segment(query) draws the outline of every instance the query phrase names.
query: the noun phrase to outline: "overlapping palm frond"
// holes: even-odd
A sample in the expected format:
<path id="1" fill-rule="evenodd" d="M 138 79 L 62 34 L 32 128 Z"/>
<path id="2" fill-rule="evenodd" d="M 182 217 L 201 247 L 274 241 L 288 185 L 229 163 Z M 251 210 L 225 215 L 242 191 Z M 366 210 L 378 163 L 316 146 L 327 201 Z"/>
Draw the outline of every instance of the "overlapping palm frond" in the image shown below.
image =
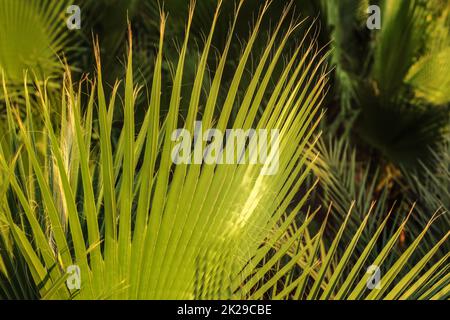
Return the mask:
<path id="1" fill-rule="evenodd" d="M 6 179 L 6 194 L 2 199 L 2 220 L 7 222 L 7 230 L 26 261 L 34 282 L 39 289 L 38 296 L 48 298 L 67 298 L 71 296 L 64 286 L 64 272 L 69 265 L 75 264 L 80 266 L 83 284 L 76 298 L 191 298 L 214 295 L 231 298 L 237 294 L 235 284 L 241 281 L 240 271 L 254 255 L 266 233 L 281 217 L 308 172 L 305 149 L 315 126 L 326 85 L 323 62 L 327 57 L 318 58 L 315 44 L 299 47 L 285 66 L 275 90 L 270 96 L 260 120 L 254 121 L 275 67 L 281 62 L 284 47 L 297 24 L 292 23 L 286 35 L 276 28 L 261 57 L 244 96 L 237 100 L 237 91 L 267 6 L 263 8 L 240 60 L 219 117 L 214 119 L 214 111 L 232 35 L 232 30 L 216 72 L 206 101 L 201 101 L 201 83 L 205 74 L 217 13 L 199 63 L 191 96 L 187 118 L 181 121 L 178 115 L 183 74 L 192 15 L 192 8 L 174 77 L 168 114 L 160 124 L 161 101 L 160 96 L 165 17 L 161 21 L 161 39 L 154 73 L 149 106 L 142 128 L 136 133 L 133 113 L 137 91 L 133 84 L 131 35 L 129 56 L 125 83 L 124 124 L 118 145 L 113 147 L 110 136 L 117 89 L 107 101 L 104 93 L 99 50 L 97 86 L 93 85 L 88 105 L 83 109 L 80 90 L 75 90 L 67 71 L 63 97 L 61 125 L 57 129 L 52 122 L 45 87 L 40 87 L 41 110 L 45 119 L 44 136 L 46 153 L 38 153 L 34 141 L 40 141 L 30 126 L 31 120 L 23 122 L 18 118 L 10 122 L 11 142 L 3 144 L 0 160 Z M 179 125 L 192 132 L 195 120 L 202 120 L 204 129 L 214 126 L 224 132 L 228 125 L 234 128 L 280 129 L 280 153 L 278 174 L 271 176 L 260 175 L 263 165 L 173 165 L 171 155 L 175 143 L 170 136 Z M 92 146 L 93 129 L 100 136 L 98 149 Z M 99 123 L 93 122 L 93 105 L 98 105 Z M 198 114 L 199 103 L 207 103 L 201 119 Z M 236 118 L 230 123 L 229 118 L 233 108 L 238 108 Z M 218 292 L 210 289 L 209 284 L 222 283 Z M 6 197 L 15 198 L 14 208 L 10 207 Z M 13 108 L 8 106 L 10 117 L 14 119 Z M 287 14 L 286 10 L 280 20 L 280 26 Z M 300 147 L 291 148 L 292 143 Z"/>
<path id="2" fill-rule="evenodd" d="M 367 8 L 365 1 L 332 1 L 327 4 L 329 15 L 328 22 L 336 47 L 334 59 L 336 66 L 336 79 L 339 87 L 338 96 L 346 120 L 351 115 L 348 111 L 356 112 L 360 116 L 355 123 L 355 132 L 387 158 L 395 164 L 416 168 L 420 162 L 428 162 L 431 158 L 430 149 L 436 149 L 442 141 L 443 131 L 447 127 L 449 117 L 448 82 L 448 31 L 450 24 L 448 17 L 449 2 L 413 0 L 415 1 L 378 1 L 381 8 L 381 29 L 369 31 L 361 21 L 359 8 Z M 392 48 L 403 48 L 398 51 Z"/>
<path id="3" fill-rule="evenodd" d="M 315 175 L 321 179 L 320 187 L 315 192 L 320 198 L 320 204 L 325 205 L 332 203 L 335 208 L 336 215 L 330 217 L 333 226 L 344 220 L 349 206 L 354 202 L 353 213 L 348 221 L 349 233 L 344 233 L 342 238 L 348 241 L 353 237 L 354 231 L 366 217 L 366 212 L 370 211 L 371 215 L 361 236 L 362 241 L 369 241 L 374 231 L 389 212 L 393 212 L 380 238 L 374 246 L 380 251 L 406 216 L 409 209 L 413 207 L 410 220 L 399 241 L 399 245 L 393 249 L 393 256 L 398 255 L 407 243 L 416 238 L 427 224 L 435 217 L 436 223 L 432 224 L 426 240 L 411 257 L 411 261 L 418 261 L 423 253 L 429 252 L 435 243 L 445 235 L 450 227 L 448 221 L 449 217 L 444 204 L 438 200 L 442 197 L 445 203 L 445 189 L 447 184 L 445 171 L 441 171 L 446 165 L 444 152 L 434 166 L 440 169 L 438 174 L 432 174 L 434 169 L 430 169 L 424 166 L 425 173 L 420 174 L 409 171 L 402 172 L 388 165 L 385 172 L 381 171 L 383 167 L 377 163 L 377 158 L 370 162 L 361 161 L 357 156 L 357 150 L 350 147 L 347 139 L 322 139 L 318 145 L 320 155 L 314 166 Z M 442 258 L 448 250 L 446 241 L 436 255 L 437 259 Z M 390 259 L 386 265 L 391 265 L 396 259 Z M 363 250 L 358 246 L 355 250 Z"/>
<path id="4" fill-rule="evenodd" d="M 326 20 L 333 44 L 332 64 L 336 66 L 335 74 L 337 89 L 340 98 L 343 111 L 349 112 L 352 107 L 352 104 L 356 98 L 357 83 L 356 77 L 364 72 L 364 68 L 367 67 L 364 58 L 369 50 L 368 43 L 363 46 L 355 40 L 355 35 L 358 34 L 363 38 L 365 23 L 364 16 L 369 5 L 367 0 L 346 0 L 342 1 L 323 1 L 321 2 L 324 13 L 326 13 Z"/>
<path id="5" fill-rule="evenodd" d="M 82 51 L 81 47 L 75 48 L 81 38 L 79 30 L 69 30 L 67 24 L 70 14 L 66 11 L 72 3 L 66 0 L 61 1 L 43 0 L 5 0 L 0 2 L 0 75 L 6 78 L 9 91 L 9 98 L 16 103 L 23 116 L 26 112 L 25 101 L 23 86 L 24 74 L 27 81 L 31 110 L 37 114 L 36 100 L 34 94 L 33 82 L 37 81 L 41 83 L 47 82 L 49 99 L 56 102 L 59 98 L 54 95 L 60 90 L 59 86 L 64 69 L 63 60 L 67 59 L 71 61 Z M 2 91 L 0 95 L 0 133 L 4 134 L 6 119 L 6 109 L 5 98 Z M 76 69 L 75 63 L 70 68 Z"/>
<path id="6" fill-rule="evenodd" d="M 2 0 L 0 4 L 0 68 L 3 69 L 9 85 L 22 85 L 24 69 L 35 73 L 41 82 L 49 77 L 62 74 L 63 66 L 58 55 L 62 53 L 63 48 L 66 55 L 70 55 L 69 40 L 73 37 L 66 27 L 66 10 L 69 5 L 68 1 L 59 1 L 13 0 Z"/>
<path id="7" fill-rule="evenodd" d="M 165 32 L 167 18 L 163 13 L 159 27 L 160 36 L 153 69 L 148 104 L 142 126 L 135 126 L 135 110 L 141 87 L 135 83 L 131 29 L 123 90 L 118 81 L 107 95 L 99 43 L 95 44 L 96 79 L 75 84 L 68 66 L 65 70 L 58 123 L 54 120 L 46 82 L 36 84 L 43 126 L 34 122 L 26 80 L 24 88 L 25 120 L 16 111 L 14 100 L 10 99 L 6 77 L 2 79 L 6 104 L 8 133 L 0 143 L 0 298 L 82 299 L 215 299 L 219 298 L 286 299 L 449 299 L 448 253 L 441 251 L 449 236 L 448 231 L 429 241 L 435 217 L 427 221 L 411 241 L 399 245 L 414 211 L 392 227 L 391 218 L 397 213 L 388 210 L 385 191 L 376 190 L 376 180 L 369 180 L 369 168 L 361 168 L 343 142 L 321 146 L 322 156 L 315 158 L 315 132 L 320 120 L 321 106 L 327 92 L 328 70 L 325 62 L 330 55 L 305 36 L 286 61 L 282 58 L 299 23 L 288 19 L 289 9 L 284 10 L 261 53 L 252 57 L 269 4 L 263 6 L 235 67 L 226 71 L 232 75 L 229 83 L 223 80 L 242 3 L 238 4 L 232 24 L 216 67 L 208 64 L 221 6 L 220 0 L 195 69 L 192 87 L 187 98 L 183 93 L 194 9 L 190 7 L 185 33 L 177 58 L 167 105 L 162 99 Z M 276 129 L 280 132 L 278 170 L 275 175 L 261 175 L 264 164 L 173 164 L 172 153 L 177 142 L 172 135 L 180 127 L 193 133 L 196 120 L 201 121 L 204 135 L 206 129 Z M 337 203 L 326 212 L 306 206 L 315 185 L 305 188 L 305 180 L 313 170 L 325 182 L 323 201 Z M 81 289 L 66 288 L 67 268 L 74 265 L 80 267 Z M 381 268 L 380 289 L 370 290 L 367 286 L 369 265 Z M 123 120 L 117 143 L 113 143 L 112 131 L 117 105 L 123 106 Z M 206 149 L 207 139 L 194 139 L 194 147 Z M 250 141 L 236 150 L 249 156 L 251 145 Z M 182 99 L 187 100 L 187 114 L 181 115 Z M 88 99 L 82 99 L 85 82 L 89 89 Z M 243 78 L 251 61 L 254 65 L 252 73 Z M 206 92 L 203 83 L 206 77 L 212 78 Z M 426 238 L 429 250 L 422 253 L 422 243 Z M 281 32 L 286 21 L 288 25 L 287 33 Z M 380 204 L 371 204 L 377 195 Z M 218 98 L 220 92 L 225 93 L 223 100 Z M 321 211 L 327 216 L 319 220 Z M 121 105 L 120 91 L 124 97 Z"/>
<path id="8" fill-rule="evenodd" d="M 407 171 L 403 173 L 407 183 L 404 187 L 410 201 L 417 202 L 418 215 L 413 216 L 415 222 L 413 230 L 417 235 L 419 229 L 423 227 L 430 216 L 431 210 L 438 210 L 439 218 L 437 222 L 432 228 L 431 236 L 434 241 L 450 229 L 450 158 L 450 145 L 447 139 L 443 147 L 437 151 L 432 151 L 433 157 L 433 164 L 430 166 L 423 164 L 419 170 L 415 172 Z M 444 252 L 450 252 L 450 243 L 447 242 L 443 247 Z M 422 246 L 425 252 L 429 250 L 429 246 Z"/>
<path id="9" fill-rule="evenodd" d="M 345 218 L 329 243 L 323 239 L 328 224 L 326 219 L 317 232 L 310 232 L 311 219 L 316 212 L 297 225 L 293 223 L 286 231 L 274 233 L 275 253 L 264 261 L 264 265 L 255 273 L 260 280 L 264 272 L 269 273 L 250 296 L 252 298 L 270 297 L 276 299 L 328 299 L 339 300 L 346 299 L 353 300 L 402 299 L 448 299 L 450 292 L 449 288 L 450 278 L 444 274 L 448 273 L 450 255 L 448 251 L 440 255 L 443 245 L 448 240 L 449 232 L 432 245 L 428 252 L 421 253 L 420 247 L 432 224 L 437 222 L 430 220 L 413 241 L 398 253 L 396 249 L 399 239 L 408 226 L 411 213 L 383 240 L 383 246 L 376 247 L 381 239 L 390 217 L 395 212 L 390 212 L 370 234 L 370 238 L 361 236 L 366 232 L 374 209 L 374 203 L 366 212 L 362 221 L 354 228 L 349 223 L 354 212 L 354 203 L 352 203 Z M 380 271 L 379 287 L 375 288 L 367 285 L 373 281 L 372 267 Z M 439 256 L 437 261 L 429 266 L 429 259 Z M 353 236 L 346 241 L 343 235 L 348 232 Z M 327 217 L 333 214 L 333 208 L 330 206 Z M 412 257 L 419 254 L 421 258 L 416 262 Z M 287 262 L 282 259 L 283 255 L 288 256 Z M 284 230 L 282 224 L 279 229 Z M 273 266 L 274 270 L 268 268 Z"/>

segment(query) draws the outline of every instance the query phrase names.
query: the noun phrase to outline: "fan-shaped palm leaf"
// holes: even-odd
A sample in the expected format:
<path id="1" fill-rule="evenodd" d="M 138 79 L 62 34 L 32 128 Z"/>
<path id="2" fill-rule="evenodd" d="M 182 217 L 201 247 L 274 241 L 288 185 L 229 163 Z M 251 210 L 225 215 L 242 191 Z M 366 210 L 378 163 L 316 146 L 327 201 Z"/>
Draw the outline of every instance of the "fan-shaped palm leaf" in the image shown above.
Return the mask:
<path id="1" fill-rule="evenodd" d="M 63 69 L 58 56 L 68 43 L 71 35 L 66 25 L 68 1 L 59 1 L 13 0 L 2 0 L 0 4 L 0 66 L 4 71 L 9 85 L 22 83 L 24 70 L 34 71 L 40 80 L 60 74 Z"/>
<path id="2" fill-rule="evenodd" d="M 9 178 L 9 191 L 18 199 L 36 243 L 30 241 L 9 208 L 2 209 L 11 233 L 24 256 L 35 282 L 41 288 L 40 295 L 48 297 L 49 292 L 62 298 L 63 288 L 53 289 L 70 264 L 79 264 L 84 281 L 79 298 L 95 298 L 110 295 L 121 298 L 193 298 L 197 295 L 234 295 L 233 284 L 239 276 L 238 272 L 253 255 L 265 233 L 276 222 L 295 193 L 291 187 L 298 188 L 308 170 L 304 148 L 311 135 L 319 105 L 323 98 L 327 78 L 321 74 L 323 59 L 315 58 L 315 46 L 311 44 L 301 56 L 299 47 L 286 66 L 259 122 L 254 120 L 275 66 L 280 63 L 284 45 L 297 25 L 293 24 L 275 48 L 280 29 L 276 29 L 260 59 L 258 66 L 241 102 L 237 103 L 238 88 L 267 6 L 264 6 L 242 56 L 218 120 L 213 117 L 232 32 L 214 77 L 202 119 L 203 128 L 215 127 L 225 131 L 231 111 L 238 107 L 236 120 L 230 125 L 234 128 L 280 129 L 280 158 L 278 175 L 260 176 L 262 165 L 173 165 L 170 155 L 175 144 L 171 137 L 179 122 L 180 93 L 192 11 L 175 73 L 168 114 L 162 127 L 159 122 L 162 54 L 165 18 L 162 18 L 160 48 L 154 71 L 151 99 L 144 123 L 136 139 L 133 112 L 136 93 L 133 83 L 131 43 L 125 84 L 124 125 L 119 145 L 113 151 L 110 139 L 115 92 L 108 103 L 104 95 L 100 62 L 98 58 L 97 100 L 99 109 L 100 154 L 91 151 L 92 109 L 94 97 L 92 93 L 85 118 L 81 115 L 80 92 L 72 89 L 70 74 L 66 74 L 62 127 L 71 129 L 63 144 L 52 124 L 45 87 L 40 89 L 42 112 L 46 121 L 45 131 L 48 135 L 48 158 L 44 159 L 38 156 L 28 124 L 19 121 L 20 138 L 14 145 L 24 144 L 24 148 L 11 153 L 2 152 L 2 166 Z M 198 116 L 202 79 L 207 70 L 206 64 L 217 14 L 198 66 L 187 117 L 182 126 L 191 131 Z M 22 187 L 19 179 L 10 174 L 17 169 L 10 155 L 17 153 L 19 168 L 24 160 L 25 149 L 30 161 L 25 172 L 36 176 L 35 186 L 39 191 L 38 207 L 46 217 L 45 228 L 35 219 L 34 208 L 27 198 L 33 188 Z M 205 283 L 215 283 L 226 281 L 219 292 L 211 291 Z M 77 182 L 76 172 L 81 172 L 81 181 Z M 52 158 L 50 170 L 44 164 Z M 83 191 L 81 195 L 76 191 L 78 183 Z M 77 207 L 78 198 L 82 200 L 82 208 Z M 299 144 L 299 148 L 288 147 L 293 143 Z M 92 160 L 102 164 L 92 167 Z M 46 178 L 50 173 L 55 179 Z M 280 26 L 288 11 L 280 20 Z"/>

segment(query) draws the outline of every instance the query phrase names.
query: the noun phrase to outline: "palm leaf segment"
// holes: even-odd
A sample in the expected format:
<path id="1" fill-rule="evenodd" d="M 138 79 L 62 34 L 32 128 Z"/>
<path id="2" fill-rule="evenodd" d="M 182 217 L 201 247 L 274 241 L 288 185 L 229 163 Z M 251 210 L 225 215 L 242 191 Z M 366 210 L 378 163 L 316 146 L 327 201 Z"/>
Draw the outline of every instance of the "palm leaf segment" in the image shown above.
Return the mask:
<path id="1" fill-rule="evenodd" d="M 296 219 L 310 192 L 305 192 L 295 209 L 288 208 L 310 169 L 310 140 L 317 122 L 316 116 L 323 98 L 327 81 L 321 63 L 328 57 L 317 58 L 316 46 L 299 47 L 288 62 L 266 104 L 261 118 L 255 119 L 273 72 L 282 54 L 284 45 L 297 25 L 293 24 L 277 44 L 280 27 L 276 29 L 259 61 L 245 94 L 238 103 L 236 94 L 267 6 L 264 6 L 243 53 L 219 116 L 214 117 L 217 96 L 231 40 L 230 36 L 216 70 L 201 119 L 204 128 L 216 127 L 223 131 L 227 126 L 247 129 L 251 127 L 280 130 L 279 172 L 272 176 L 260 176 L 261 165 L 173 165 L 170 156 L 175 143 L 169 138 L 180 122 L 178 114 L 184 64 L 192 16 L 191 12 L 174 79 L 168 114 L 160 124 L 160 96 L 165 17 L 161 20 L 161 38 L 154 73 L 149 106 L 143 126 L 138 130 L 134 126 L 133 107 L 138 91 L 133 84 L 131 35 L 125 86 L 124 123 L 118 145 L 113 147 L 110 137 L 118 83 L 108 102 L 104 94 L 99 53 L 97 49 L 98 76 L 83 117 L 79 91 L 74 90 L 67 70 L 62 103 L 61 135 L 57 135 L 51 119 L 45 87 L 39 89 L 48 153 L 39 153 L 34 142 L 38 139 L 30 121 L 13 121 L 13 107 L 7 102 L 10 131 L 19 133 L 1 144 L 0 157 L 2 197 L 0 201 L 1 236 L 20 252 L 28 267 L 41 298 L 230 298 L 235 297 L 265 298 L 357 298 L 365 295 L 371 298 L 381 298 L 387 291 L 367 295 L 364 280 L 356 281 L 370 251 L 382 229 L 382 224 L 342 285 L 343 270 L 353 251 L 367 220 L 362 223 L 344 254 L 340 263 L 336 265 L 336 248 L 346 227 L 345 221 L 331 245 L 325 247 L 322 238 L 325 222 L 315 236 L 308 230 L 315 213 L 300 223 Z M 182 126 L 191 131 L 199 113 L 202 80 L 217 16 L 217 11 L 200 60 L 190 99 L 189 112 Z M 417 246 L 419 239 L 408 250 L 384 281 L 389 284 L 398 283 L 392 296 L 396 297 L 410 289 L 408 296 L 416 292 L 408 286 L 424 268 L 424 263 L 414 268 L 402 282 L 393 282 Z M 65 287 L 66 267 L 79 265 L 82 282 L 80 290 L 70 291 Z M 14 260 L 10 250 L 2 250 L 1 273 L 12 283 L 12 270 L 7 268 Z M 421 278 L 435 296 L 442 296 L 442 282 L 437 289 L 427 282 L 443 264 L 444 260 Z M 395 235 L 375 262 L 381 264 L 396 241 Z M 98 125 L 100 147 L 92 149 L 92 131 Z M 12 297 L 18 289 L 3 286 L 3 294 Z M 98 108 L 98 124 L 91 120 L 95 104 Z M 14 197 L 19 205 L 12 209 L 6 195 Z M 229 125 L 230 114 L 235 107 L 239 107 L 234 121 Z M 46 219 L 37 218 L 40 211 Z M 330 277 L 331 269 L 337 274 Z"/>
<path id="2" fill-rule="evenodd" d="M 76 146 L 73 156 L 80 161 L 66 162 L 68 149 L 63 149 L 52 125 L 44 88 L 41 92 L 51 155 L 55 159 L 54 168 L 59 176 L 60 199 L 55 200 L 53 187 L 48 181 L 25 124 L 20 124 L 21 139 L 31 156 L 32 170 L 36 177 L 55 247 L 48 245 L 48 235 L 33 217 L 33 209 L 28 200 L 20 203 L 26 212 L 34 235 L 40 241 L 36 250 L 23 232 L 12 220 L 12 215 L 6 214 L 14 237 L 30 255 L 29 265 L 36 283 L 41 283 L 44 296 L 59 279 L 60 271 L 72 264 L 80 265 L 84 285 L 79 298 L 106 296 L 108 292 L 116 292 L 115 297 L 148 298 L 193 298 L 195 291 L 219 280 L 228 282 L 217 295 L 234 292 L 235 278 L 257 248 L 265 234 L 278 219 L 294 194 L 291 187 L 300 185 L 305 169 L 304 147 L 312 133 L 310 129 L 323 96 L 326 79 L 320 66 L 324 60 L 316 61 L 313 44 L 301 56 L 299 48 L 289 62 L 259 121 L 254 121 L 275 66 L 280 62 L 284 46 L 296 25 L 292 25 L 287 34 L 281 36 L 281 42 L 275 47 L 276 39 L 280 34 L 281 21 L 267 46 L 241 104 L 237 104 L 237 91 L 267 5 L 256 23 L 237 69 L 219 118 L 214 120 L 217 95 L 232 37 L 232 31 L 216 72 L 202 117 L 203 128 L 216 127 L 225 133 L 233 107 L 240 107 L 232 128 L 248 128 L 280 129 L 280 160 L 278 175 L 260 176 L 261 165 L 172 165 L 171 153 L 175 143 L 171 139 L 172 132 L 178 127 L 181 83 L 192 15 L 192 11 L 174 77 L 168 115 L 160 126 L 160 93 L 165 19 L 162 19 L 160 48 L 155 67 L 149 108 L 143 126 L 135 137 L 133 109 L 136 92 L 133 84 L 131 44 L 125 83 L 124 124 L 119 144 L 114 151 L 110 139 L 115 92 L 108 103 L 105 99 L 100 71 L 96 88 L 99 117 L 100 156 L 90 153 L 90 140 L 85 137 L 92 127 L 92 100 L 86 117 L 82 118 L 79 92 L 74 92 L 68 75 L 65 87 L 65 127 L 72 127 L 72 140 Z M 201 87 L 217 15 L 200 60 L 192 92 L 189 111 L 184 126 L 191 131 L 198 114 Z M 80 172 L 85 226 L 77 206 L 77 194 L 70 172 Z M 10 187 L 27 199 L 26 190 L 21 189 L 15 177 L 11 176 Z M 93 184 L 96 169 L 100 171 L 101 184 Z M 92 169 L 91 162 L 96 159 L 101 166 Z M 276 55 L 269 60 L 270 53 L 274 50 Z M 302 146 L 297 149 L 288 146 L 294 144 Z M 4 162 L 4 166 L 11 168 L 12 164 Z M 48 273 L 51 280 L 45 282 Z"/>
<path id="3" fill-rule="evenodd" d="M 57 55 L 66 45 L 71 36 L 66 26 L 65 15 L 67 6 L 69 6 L 68 1 L 54 1 L 46 0 L 42 1 L 34 0 L 1 0 L 0 5 L 0 68 L 4 70 L 6 77 L 10 84 L 20 84 L 23 80 L 23 74 L 24 70 L 31 70 L 36 73 L 40 80 L 61 73 L 62 67 Z"/>

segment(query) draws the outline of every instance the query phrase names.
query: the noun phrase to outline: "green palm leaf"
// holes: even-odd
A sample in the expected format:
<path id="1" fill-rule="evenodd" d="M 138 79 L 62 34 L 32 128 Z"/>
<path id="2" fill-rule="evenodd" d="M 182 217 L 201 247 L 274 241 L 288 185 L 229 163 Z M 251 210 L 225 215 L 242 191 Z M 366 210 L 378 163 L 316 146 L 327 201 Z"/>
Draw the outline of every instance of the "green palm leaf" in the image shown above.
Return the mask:
<path id="1" fill-rule="evenodd" d="M 67 1 L 3 0 L 0 4 L 0 49 L 0 66 L 4 71 L 9 85 L 22 83 L 24 70 L 34 71 L 40 80 L 53 76 L 61 74 L 62 68 L 58 56 L 68 43 L 71 38 L 71 34 L 68 30 L 66 24 L 66 9 L 69 5 Z"/>
<path id="2" fill-rule="evenodd" d="M 359 219 L 352 220 L 354 205 L 349 206 L 330 242 L 325 236 L 333 209 L 331 205 L 324 222 L 317 219 L 318 210 L 305 209 L 312 188 L 298 195 L 314 165 L 315 130 L 320 120 L 320 107 L 327 91 L 327 53 L 304 39 L 286 62 L 281 61 L 288 43 L 299 24 L 293 20 L 284 34 L 281 27 L 289 12 L 287 7 L 257 60 L 251 60 L 269 4 L 263 6 L 235 69 L 229 87 L 224 84 L 223 77 L 235 27 L 242 3 L 237 6 L 235 18 L 205 98 L 202 94 L 204 78 L 208 75 L 208 60 L 221 4 L 220 0 L 196 70 L 186 117 L 181 117 L 182 88 L 194 9 L 190 8 L 185 37 L 178 56 L 168 107 L 161 102 L 166 16 L 161 17 L 159 47 L 154 68 L 150 98 L 143 125 L 138 129 L 135 125 L 135 109 L 140 90 L 134 83 L 131 30 L 123 96 L 124 119 L 118 144 L 112 144 L 111 133 L 119 86 L 117 82 L 110 95 L 105 94 L 100 49 L 96 44 L 97 78 L 89 83 L 89 100 L 82 99 L 82 83 L 75 87 L 68 66 L 63 76 L 60 123 L 56 124 L 51 115 L 51 102 L 46 84 L 37 83 L 40 111 L 45 122 L 37 131 L 30 111 L 25 121 L 21 118 L 8 94 L 7 79 L 2 80 L 8 115 L 8 136 L 0 144 L 0 192 L 0 221 L 2 245 L 0 269 L 2 280 L 1 295 L 9 298 L 22 295 L 48 299 L 147 299 L 270 298 L 285 299 L 382 298 L 419 296 L 441 299 L 448 296 L 448 278 L 439 278 L 448 266 L 443 259 L 429 268 L 425 262 L 436 254 L 448 235 L 438 240 L 431 251 L 406 272 L 410 258 L 418 249 L 432 223 L 427 224 L 417 239 L 398 257 L 393 249 L 406 224 L 406 219 L 374 255 L 373 264 L 384 266 L 392 253 L 395 261 L 381 278 L 388 285 L 378 292 L 366 292 L 365 262 L 372 262 L 371 253 L 387 222 L 387 218 L 369 235 L 364 235 L 373 207 L 358 213 Z M 201 122 L 203 129 L 215 127 L 223 131 L 227 128 L 279 130 L 278 171 L 273 175 L 261 175 L 264 164 L 173 164 L 173 131 L 180 127 L 192 132 L 196 120 Z M 30 272 L 35 292 L 27 292 L 23 281 L 16 283 L 11 272 L 17 261 Z M 81 289 L 70 289 L 65 287 L 66 269 L 77 264 L 81 273 Z M 249 157 L 252 141 L 232 148 Z M 249 81 L 244 81 L 244 73 L 250 61 L 256 65 Z M 198 139 L 195 146 L 204 148 L 209 144 L 203 139 Z M 227 92 L 222 104 L 218 97 L 220 90 Z M 281 65 L 283 71 L 278 75 L 274 70 Z M 229 155 L 226 148 L 217 155 Z M 98 111 L 98 121 L 94 120 L 94 111 Z M 270 81 L 275 89 L 267 90 Z M 160 112 L 166 106 L 167 114 Z"/>

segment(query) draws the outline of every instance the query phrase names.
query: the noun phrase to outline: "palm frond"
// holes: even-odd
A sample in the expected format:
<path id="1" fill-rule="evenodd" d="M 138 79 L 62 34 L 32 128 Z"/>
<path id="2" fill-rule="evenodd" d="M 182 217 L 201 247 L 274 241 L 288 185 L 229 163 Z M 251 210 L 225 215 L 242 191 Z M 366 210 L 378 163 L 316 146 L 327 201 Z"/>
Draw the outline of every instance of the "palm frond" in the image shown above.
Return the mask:
<path id="1" fill-rule="evenodd" d="M 322 69 L 324 58 L 317 58 L 317 48 L 312 44 L 300 55 L 300 46 L 289 61 L 259 121 L 254 120 L 275 66 L 280 62 L 284 46 L 297 25 L 293 25 L 275 47 L 281 28 L 276 28 L 262 55 L 245 94 L 238 104 L 237 95 L 239 86 L 263 17 L 267 9 L 267 4 L 262 10 L 236 70 L 219 118 L 214 120 L 214 111 L 232 33 L 213 80 L 202 118 L 198 119 L 202 79 L 207 71 L 206 64 L 218 10 L 198 66 L 186 120 L 181 122 L 178 116 L 180 106 L 182 82 L 193 9 L 191 13 L 175 73 L 168 112 L 162 126 L 160 122 L 161 102 L 159 98 L 161 82 L 162 47 L 166 17 L 162 16 L 160 48 L 154 73 L 150 106 L 140 132 L 135 132 L 133 111 L 137 92 L 133 82 L 131 36 L 124 92 L 124 125 L 118 147 L 113 149 L 110 139 L 115 93 L 107 102 L 103 89 L 99 52 L 97 95 L 92 94 L 86 109 L 81 104 L 81 91 L 73 88 L 70 72 L 66 70 L 61 128 L 71 127 L 64 139 L 69 139 L 75 148 L 66 148 L 67 144 L 62 145 L 51 119 L 45 86 L 39 89 L 41 111 L 45 118 L 46 154 L 38 155 L 27 123 L 17 118 L 18 126 L 10 122 L 10 130 L 16 133 L 11 152 L 2 152 L 2 167 L 9 176 L 7 187 L 20 204 L 19 212 L 24 212 L 24 225 L 20 224 L 7 208 L 5 215 L 12 236 L 24 257 L 42 297 L 71 297 L 65 287 L 55 288 L 69 265 L 78 264 L 84 281 L 77 298 L 95 298 L 109 295 L 118 298 L 191 298 L 216 294 L 230 297 L 236 295 L 233 284 L 240 276 L 239 272 L 253 256 L 270 225 L 274 224 L 295 193 L 291 188 L 300 186 L 309 168 L 304 150 L 317 123 L 316 118 L 326 85 L 326 77 Z M 170 157 L 175 144 L 171 136 L 180 123 L 187 130 L 193 130 L 195 120 L 201 120 L 204 129 L 215 124 L 223 132 L 229 124 L 229 118 L 233 108 L 238 108 L 236 119 L 230 124 L 232 128 L 280 129 L 280 153 L 278 174 L 273 176 L 259 175 L 263 165 L 244 164 L 228 165 L 174 165 Z M 91 143 L 93 100 L 98 104 L 100 119 L 100 153 Z M 37 177 L 32 189 L 19 183 L 23 176 L 11 175 L 17 168 L 10 155 L 17 155 L 18 165 L 25 164 L 28 174 Z M 25 199 L 35 187 L 39 192 L 34 207 Z M 46 221 L 45 226 L 34 218 L 36 210 L 41 210 Z M 34 243 L 27 236 L 27 228 L 39 242 Z M 61 219 L 60 202 L 67 219 Z M 298 143 L 300 148 L 289 148 L 292 142 Z M 217 283 L 221 283 L 220 292 L 215 292 Z M 79 159 L 73 163 L 64 160 L 69 158 Z M 57 179 L 45 178 L 54 173 Z M 286 15 L 286 10 L 280 21 L 280 26 Z M 270 61 L 270 52 L 276 52 Z"/>

